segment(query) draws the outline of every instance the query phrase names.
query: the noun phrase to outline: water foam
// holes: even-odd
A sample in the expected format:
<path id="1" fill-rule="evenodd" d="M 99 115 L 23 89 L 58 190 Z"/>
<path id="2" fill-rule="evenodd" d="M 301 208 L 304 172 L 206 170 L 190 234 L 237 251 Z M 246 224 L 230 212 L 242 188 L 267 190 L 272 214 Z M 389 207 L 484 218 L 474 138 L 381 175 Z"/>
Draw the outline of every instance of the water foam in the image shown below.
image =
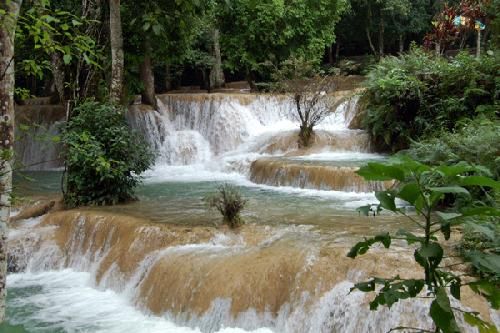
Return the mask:
<path id="1" fill-rule="evenodd" d="M 165 318 L 145 314 L 134 308 L 126 298 L 110 290 L 101 291 L 93 288 L 91 274 L 68 269 L 60 271 L 53 271 L 37 273 L 25 273 L 9 275 L 7 281 L 10 293 L 14 295 L 9 303 L 9 322 L 13 325 L 22 325 L 31 332 L 52 332 L 56 331 L 71 332 L 118 333 L 128 332 L 147 333 L 201 333 L 199 329 L 179 326 Z M 237 333 L 250 332 L 238 328 L 222 328 L 217 333 Z M 269 329 L 262 328 L 251 332 L 255 333 L 271 333 Z"/>

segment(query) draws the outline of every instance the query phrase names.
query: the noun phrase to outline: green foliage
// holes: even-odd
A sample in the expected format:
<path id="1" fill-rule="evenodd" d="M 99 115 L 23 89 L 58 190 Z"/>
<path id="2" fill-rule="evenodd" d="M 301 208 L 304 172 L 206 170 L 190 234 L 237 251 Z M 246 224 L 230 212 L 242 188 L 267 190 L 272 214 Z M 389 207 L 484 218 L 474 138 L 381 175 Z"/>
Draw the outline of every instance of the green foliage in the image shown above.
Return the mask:
<path id="1" fill-rule="evenodd" d="M 133 191 L 140 181 L 140 174 L 148 169 L 153 162 L 153 155 L 149 150 L 145 142 L 128 127 L 122 110 L 109 105 L 88 101 L 74 108 L 74 114 L 63 130 L 62 141 L 66 148 L 65 157 L 67 168 L 64 196 L 65 203 L 70 206 L 114 204 L 134 199 Z"/>
<path id="2" fill-rule="evenodd" d="M 493 117 L 498 109 L 500 92 L 500 82 L 497 78 L 500 64 L 497 53 L 486 55 L 479 59 L 464 53 L 449 61 L 427 53 L 415 47 L 410 53 L 399 57 L 386 57 L 370 71 L 366 82 L 367 88 L 363 96 L 367 107 L 365 124 L 377 146 L 386 149 L 398 150 L 408 147 L 411 141 L 434 135 L 436 131 L 453 130 L 458 120 L 474 118 L 479 114 Z"/>
<path id="3" fill-rule="evenodd" d="M 445 209 L 441 203 L 447 195 L 456 198 L 462 197 L 469 201 L 471 196 L 468 188 L 475 186 L 486 186 L 497 192 L 500 188 L 500 183 L 488 177 L 473 175 L 482 168 L 463 163 L 446 166 L 428 166 L 404 156 L 400 156 L 391 160 L 388 164 L 370 163 L 359 170 L 358 174 L 369 180 L 383 180 L 392 179 L 398 182 L 398 186 L 386 191 L 376 193 L 380 208 L 404 215 L 420 229 L 421 234 L 414 234 L 406 230 L 401 230 L 395 236 L 386 233 L 365 240 L 355 245 L 348 254 L 352 259 L 365 253 L 375 244 L 380 243 L 389 248 L 393 239 L 401 239 L 406 241 L 408 245 L 417 244 L 414 254 L 414 259 L 424 272 L 424 279 L 402 279 L 398 276 L 392 279 L 376 278 L 366 282 L 356 284 L 353 288 L 366 292 L 372 291 L 377 294 L 370 304 L 372 311 L 381 305 L 391 306 L 402 299 L 416 298 L 426 286 L 427 295 L 433 298 L 428 312 L 436 327 L 436 332 L 459 332 L 453 309 L 450 304 L 449 294 L 459 301 L 461 297 L 461 287 L 467 285 L 487 299 L 494 309 L 498 309 L 498 281 L 480 277 L 477 281 L 466 283 L 456 274 L 441 264 L 445 255 L 443 243 L 437 236 L 441 233 L 445 240 L 449 240 L 454 226 L 465 224 L 491 236 L 496 237 L 491 232 L 476 224 L 474 218 L 487 218 L 500 215 L 500 210 L 494 206 L 484 210 L 477 202 L 470 202 L 470 207 L 463 207 L 460 211 Z M 500 272 L 500 255 L 492 252 L 475 252 L 469 251 L 466 258 L 479 270 L 497 276 Z M 471 325 L 484 329 L 494 327 L 479 318 L 476 313 L 466 313 L 466 321 Z M 414 206 L 418 216 L 407 215 L 404 210 L 397 207 L 396 202 L 399 198 Z M 364 212 L 369 213 L 365 208 Z"/>
<path id="4" fill-rule="evenodd" d="M 252 0 L 232 0 L 227 3 L 220 15 L 222 38 L 222 47 L 225 51 L 228 68 L 234 71 L 240 70 L 252 73 L 266 74 L 264 64 L 269 61 L 277 65 L 291 56 L 302 57 L 319 63 L 325 48 L 333 42 L 335 26 L 347 2 L 343 0 L 320 0 L 316 1 L 296 0 L 289 1 L 275 0 L 256 1 Z"/>
<path id="5" fill-rule="evenodd" d="M 462 125 L 458 125 L 456 130 L 452 132 L 445 131 L 441 132 L 433 138 L 418 142 L 412 142 L 410 148 L 406 153 L 422 163 L 433 165 L 448 164 L 454 164 L 460 161 L 465 161 L 471 164 L 478 164 L 484 166 L 488 169 L 486 173 L 490 172 L 495 179 L 500 179 L 500 148 L 496 143 L 500 142 L 500 122 L 497 120 L 490 120 L 486 118 L 480 117 L 472 121 L 467 121 Z"/>
<path id="6" fill-rule="evenodd" d="M 243 209 L 246 203 L 238 189 L 234 186 L 229 184 L 226 184 L 219 186 L 218 191 L 206 197 L 205 200 L 209 207 L 217 209 L 223 217 L 223 222 L 233 229 L 242 225 L 243 221 L 240 215 L 241 210 Z"/>

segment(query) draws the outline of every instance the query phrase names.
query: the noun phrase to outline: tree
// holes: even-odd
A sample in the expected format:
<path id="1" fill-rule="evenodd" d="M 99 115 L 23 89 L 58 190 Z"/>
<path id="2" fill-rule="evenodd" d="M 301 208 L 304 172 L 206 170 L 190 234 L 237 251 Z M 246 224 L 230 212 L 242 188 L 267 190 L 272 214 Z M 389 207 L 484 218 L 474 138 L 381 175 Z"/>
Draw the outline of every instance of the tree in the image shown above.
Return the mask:
<path id="1" fill-rule="evenodd" d="M 62 136 L 62 143 L 66 146 L 65 157 L 67 168 L 65 179 L 64 200 L 69 207 L 88 205 L 105 205 L 121 203 L 134 199 L 134 188 L 140 183 L 140 174 L 148 169 L 154 161 L 153 156 L 143 138 L 129 128 L 122 109 L 118 106 L 88 101 L 74 108 L 74 114 L 65 126 Z"/>
<path id="2" fill-rule="evenodd" d="M 220 12 L 221 20 L 222 47 L 225 51 L 226 64 L 231 71 L 242 71 L 247 74 L 247 79 L 252 86 L 257 74 L 266 77 L 266 61 L 277 65 L 284 61 L 292 56 L 310 59 L 316 63 L 320 62 L 326 47 L 332 44 L 335 38 L 335 27 L 347 3 L 342 0 L 320 0 L 316 1 L 300 0 L 285 1 L 281 0 L 267 0 L 263 1 L 243 0 L 228 1 Z"/>
<path id="3" fill-rule="evenodd" d="M 14 46 L 17 21 L 20 10 L 22 4 L 22 0 L 4 0 L 0 2 L 0 323 L 5 319 L 6 284 L 7 262 L 7 250 L 6 246 L 7 232 L 7 226 L 10 218 L 12 181 L 12 172 L 11 163 L 13 155 L 14 133 L 14 94 L 15 86 L 14 59 L 15 51 Z"/>
<path id="4" fill-rule="evenodd" d="M 110 40 L 112 61 L 111 76 L 110 99 L 111 103 L 119 104 L 122 98 L 123 92 L 124 64 L 123 42 L 120 0 L 109 0 L 110 20 L 109 24 L 110 30 Z"/>
<path id="5" fill-rule="evenodd" d="M 182 63 L 185 58 L 186 51 L 189 47 L 194 35 L 193 31 L 199 26 L 197 16 L 202 14 L 205 3 L 188 1 L 170 1 L 166 0 L 156 1 L 151 0 L 139 1 L 126 0 L 122 2 L 125 20 L 130 23 L 125 26 L 125 34 L 126 38 L 125 49 L 128 64 L 130 64 L 128 71 L 135 77 L 134 67 L 139 69 L 140 84 L 139 89 L 143 99 L 143 103 L 156 107 L 155 86 L 154 70 L 156 65 L 171 66 L 176 63 Z"/>
<path id="6" fill-rule="evenodd" d="M 334 88 L 333 78 L 326 76 L 322 76 L 316 71 L 313 63 L 300 58 L 291 58 L 281 64 L 280 68 L 274 71 L 273 78 L 277 83 L 274 89 L 279 92 L 289 94 L 295 109 L 294 115 L 300 123 L 299 140 L 298 139 L 299 148 L 305 148 L 310 146 L 314 133 L 314 127 L 333 111 L 333 103 L 332 98 L 329 94 L 333 92 Z"/>

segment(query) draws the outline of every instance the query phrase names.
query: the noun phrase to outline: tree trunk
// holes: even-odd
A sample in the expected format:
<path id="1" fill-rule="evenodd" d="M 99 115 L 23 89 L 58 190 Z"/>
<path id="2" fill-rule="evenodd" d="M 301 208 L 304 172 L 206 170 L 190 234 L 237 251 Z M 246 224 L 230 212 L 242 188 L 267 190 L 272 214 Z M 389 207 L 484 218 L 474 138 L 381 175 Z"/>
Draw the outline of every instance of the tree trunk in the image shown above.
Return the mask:
<path id="1" fill-rule="evenodd" d="M 476 57 L 479 58 L 480 58 L 481 54 L 481 31 L 479 28 L 477 32 L 477 36 Z"/>
<path id="2" fill-rule="evenodd" d="M 404 51 L 404 46 L 405 42 L 404 35 L 402 32 L 399 36 L 399 52 L 401 55 Z"/>
<path id="3" fill-rule="evenodd" d="M 435 48 L 435 50 L 436 56 L 440 56 L 441 54 L 441 48 L 440 41 L 436 41 Z"/>
<path id="4" fill-rule="evenodd" d="M 369 44 L 370 48 L 375 56 L 377 56 L 377 52 L 374 46 L 371 36 L 370 27 L 371 23 L 371 19 L 372 15 L 371 7 L 368 3 L 367 12 L 367 22 L 365 30 L 366 34 Z"/>
<path id="5" fill-rule="evenodd" d="M 157 105 L 155 93 L 155 86 L 154 75 L 152 67 L 152 61 L 151 56 L 152 50 L 149 38 L 144 38 L 143 48 L 144 56 L 143 61 L 140 65 L 140 78 L 143 85 L 143 90 L 141 94 L 142 98 L 142 103 L 150 105 L 155 109 L 158 109 Z"/>
<path id="6" fill-rule="evenodd" d="M 165 79 L 165 83 L 166 91 L 169 91 L 173 89 L 173 81 L 172 83 L 173 78 L 172 77 L 170 64 L 166 64 L 165 68 L 166 74 Z"/>
<path id="7" fill-rule="evenodd" d="M 335 61 L 338 62 L 339 62 L 340 58 L 340 42 L 337 42 L 336 44 L 335 57 Z"/>
<path id="8" fill-rule="evenodd" d="M 124 62 L 123 41 L 121 20 L 120 7 L 120 0 L 109 0 L 110 12 L 110 38 L 112 62 L 111 84 L 110 89 L 110 100 L 112 103 L 119 104 L 122 98 L 123 88 Z"/>
<path id="9" fill-rule="evenodd" d="M 211 86 L 214 88 L 220 88 L 224 86 L 225 81 L 224 74 L 222 68 L 221 48 L 220 45 L 220 34 L 219 29 L 214 29 L 213 34 L 213 43 L 214 41 L 213 49 L 215 62 L 210 75 Z"/>
<path id="10" fill-rule="evenodd" d="M 64 82 L 65 82 L 63 66 L 63 62 L 61 58 L 61 54 L 58 52 L 54 52 L 51 57 L 51 69 L 53 76 L 59 103 L 64 103 L 65 99 L 65 95 Z"/>
<path id="11" fill-rule="evenodd" d="M 11 202 L 12 180 L 12 173 L 11 160 L 13 155 L 14 139 L 14 93 L 15 83 L 14 60 L 14 46 L 15 30 L 22 0 L 2 0 L 0 3 L 0 9 L 5 10 L 6 14 L 1 18 L 0 25 L 0 323 L 5 320 L 6 294 L 7 254 L 7 244 L 6 240 L 8 224 L 10 218 Z"/>
<path id="12" fill-rule="evenodd" d="M 334 64 L 334 59 L 333 44 L 329 46 L 328 51 L 329 65 L 333 66 Z"/>
<path id="13" fill-rule="evenodd" d="M 381 16 L 379 24 L 379 41 L 378 39 L 379 45 L 379 56 L 382 57 L 384 56 L 384 40 L 385 26 L 383 18 Z"/>

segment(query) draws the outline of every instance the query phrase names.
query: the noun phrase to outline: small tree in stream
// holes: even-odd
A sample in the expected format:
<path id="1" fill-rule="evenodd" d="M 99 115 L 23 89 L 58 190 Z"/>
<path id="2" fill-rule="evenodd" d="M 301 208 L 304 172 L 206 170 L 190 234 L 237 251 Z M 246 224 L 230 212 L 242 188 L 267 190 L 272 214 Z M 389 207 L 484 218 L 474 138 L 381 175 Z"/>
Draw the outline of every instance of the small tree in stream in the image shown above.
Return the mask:
<path id="1" fill-rule="evenodd" d="M 333 79 L 328 76 L 323 76 L 316 71 L 313 63 L 306 61 L 301 58 L 291 58 L 281 64 L 280 68 L 274 71 L 273 78 L 277 83 L 274 90 L 278 92 L 290 94 L 294 107 L 294 116 L 300 122 L 299 141 L 298 139 L 299 148 L 305 148 L 310 146 L 314 133 L 314 127 L 333 111 L 333 98 L 329 95 L 334 89 Z"/>
<path id="2" fill-rule="evenodd" d="M 86 102 L 74 108 L 74 114 L 63 130 L 62 141 L 66 148 L 65 156 L 67 171 L 65 177 L 64 200 L 69 207 L 88 205 L 101 205 L 122 203 L 134 198 L 134 189 L 140 182 L 140 174 L 148 169 L 153 162 L 153 155 L 150 151 L 145 141 L 129 128 L 122 110 L 112 105 L 95 102 Z"/>
<path id="3" fill-rule="evenodd" d="M 390 307 L 399 300 L 418 297 L 425 287 L 427 296 L 432 299 L 429 314 L 435 325 L 434 330 L 408 327 L 397 327 L 391 331 L 406 330 L 425 332 L 455 333 L 460 331 L 455 318 L 456 311 L 463 313 L 465 321 L 469 324 L 478 328 L 480 332 L 497 332 L 494 326 L 482 320 L 477 313 L 465 311 L 451 306 L 449 294 L 459 301 L 461 297 L 461 287 L 467 286 L 487 299 L 495 310 L 500 307 L 500 292 L 498 280 L 460 276 L 449 268 L 456 264 L 447 265 L 442 263 L 445 256 L 442 240 L 436 236 L 441 232 L 445 240 L 449 240 L 454 226 L 463 224 L 475 226 L 475 230 L 488 232 L 488 228 L 475 225 L 474 218 L 488 216 L 500 217 L 500 210 L 495 207 L 477 204 L 457 211 L 445 210 L 441 208 L 443 200 L 450 197 L 459 197 L 470 198 L 469 188 L 480 187 L 483 191 L 494 192 L 500 190 L 500 183 L 486 176 L 482 176 L 483 168 L 461 163 L 450 166 L 430 167 L 405 157 L 399 157 L 388 164 L 370 163 L 359 170 L 358 174 L 371 181 L 395 180 L 401 184 L 397 188 L 375 193 L 381 208 L 404 215 L 421 230 L 422 234 L 414 234 L 406 230 L 401 230 L 395 235 L 385 233 L 356 244 L 347 255 L 352 258 L 365 254 L 375 243 L 381 243 L 385 248 L 389 248 L 393 239 L 399 239 L 417 245 L 414 254 L 414 259 L 423 268 L 423 279 L 405 279 L 398 276 L 391 278 L 374 278 L 367 282 L 358 283 L 352 288 L 365 292 L 377 292 L 376 296 L 370 304 L 370 309 L 375 311 L 381 304 Z M 476 266 L 496 277 L 500 276 L 500 256 L 496 253 L 485 253 L 478 252 L 469 254 L 468 259 Z M 414 206 L 418 216 L 408 215 L 396 206 L 396 199 L 404 200 Z M 367 214 L 371 207 L 367 206 L 359 209 Z"/>
<path id="4" fill-rule="evenodd" d="M 223 217 L 223 222 L 233 229 L 242 225 L 243 221 L 240 215 L 241 210 L 245 207 L 246 201 L 242 198 L 241 194 L 235 186 L 228 184 L 219 186 L 217 192 L 206 197 L 205 200 L 209 207 L 217 209 Z"/>

